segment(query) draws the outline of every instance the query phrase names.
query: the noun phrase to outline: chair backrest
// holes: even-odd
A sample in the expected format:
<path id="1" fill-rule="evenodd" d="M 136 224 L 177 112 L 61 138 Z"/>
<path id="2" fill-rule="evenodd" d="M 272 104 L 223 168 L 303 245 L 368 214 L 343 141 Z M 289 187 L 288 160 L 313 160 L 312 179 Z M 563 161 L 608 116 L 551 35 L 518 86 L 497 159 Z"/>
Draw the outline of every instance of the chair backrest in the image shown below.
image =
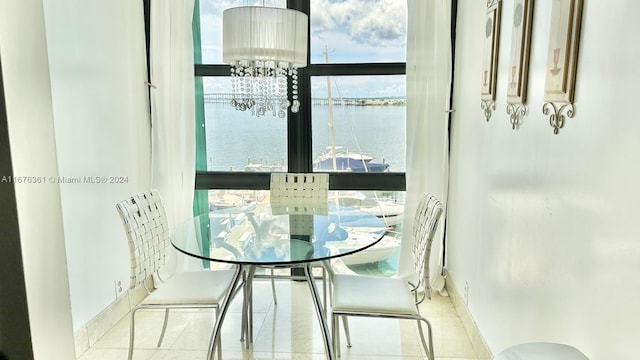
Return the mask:
<path id="1" fill-rule="evenodd" d="M 169 231 L 166 213 L 160 195 L 156 189 L 135 195 L 115 205 L 122 220 L 128 240 L 130 256 L 130 289 L 143 284 L 145 279 L 158 271 L 167 262 L 167 249 L 169 245 Z"/>
<path id="2" fill-rule="evenodd" d="M 323 173 L 283 173 L 275 172 L 271 173 L 270 190 L 270 197 L 271 209 L 273 214 L 290 214 L 289 221 L 290 233 L 298 235 L 309 235 L 313 234 L 313 214 L 328 214 L 328 198 L 329 174 Z"/>
<path id="3" fill-rule="evenodd" d="M 284 208 L 290 213 L 294 212 L 300 214 L 326 213 L 328 204 L 329 174 L 323 173 L 272 173 L 270 184 L 270 201 L 274 210 L 279 213 L 279 208 Z"/>
<path id="4" fill-rule="evenodd" d="M 415 214 L 412 233 L 413 237 L 413 249 L 414 267 L 419 280 L 419 284 L 413 284 L 419 287 L 423 285 L 425 296 L 430 299 L 431 295 L 430 277 L 430 273 L 428 260 L 430 256 L 433 239 L 443 210 L 441 202 L 432 195 L 427 193 L 423 193 Z"/>

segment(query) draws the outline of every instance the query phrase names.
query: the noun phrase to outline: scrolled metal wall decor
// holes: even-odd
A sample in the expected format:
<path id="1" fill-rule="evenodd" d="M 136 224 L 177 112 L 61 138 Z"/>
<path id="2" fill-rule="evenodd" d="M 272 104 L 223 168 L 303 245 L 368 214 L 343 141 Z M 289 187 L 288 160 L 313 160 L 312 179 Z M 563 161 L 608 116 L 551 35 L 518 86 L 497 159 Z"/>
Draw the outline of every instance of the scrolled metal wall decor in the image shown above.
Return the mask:
<path id="1" fill-rule="evenodd" d="M 507 104 L 506 112 L 509 116 L 510 122 L 514 131 L 517 128 L 522 124 L 523 118 L 528 112 L 528 107 L 524 104 Z"/>
<path id="2" fill-rule="evenodd" d="M 575 90 L 579 41 L 580 37 L 581 17 L 583 0 L 555 0 L 552 5 L 551 14 L 551 23 L 548 50 L 544 102 L 542 110 L 544 115 L 549 115 L 549 122 L 553 130 L 554 134 L 558 134 L 559 130 L 564 127 L 566 118 L 573 118 L 575 111 L 573 103 Z"/>
<path id="3" fill-rule="evenodd" d="M 558 108 L 553 102 L 548 102 L 543 105 L 543 115 L 549 115 L 549 122 L 553 129 L 554 134 L 558 134 L 559 130 L 564 127 L 565 121 L 565 116 L 569 118 L 573 118 L 575 111 L 573 103 L 568 103 L 564 104 Z"/>
<path id="4" fill-rule="evenodd" d="M 487 122 L 489 121 L 492 115 L 493 110 L 497 109 L 496 108 L 496 103 L 492 100 L 482 100 L 481 103 L 481 108 L 484 112 L 484 116 L 485 116 Z"/>

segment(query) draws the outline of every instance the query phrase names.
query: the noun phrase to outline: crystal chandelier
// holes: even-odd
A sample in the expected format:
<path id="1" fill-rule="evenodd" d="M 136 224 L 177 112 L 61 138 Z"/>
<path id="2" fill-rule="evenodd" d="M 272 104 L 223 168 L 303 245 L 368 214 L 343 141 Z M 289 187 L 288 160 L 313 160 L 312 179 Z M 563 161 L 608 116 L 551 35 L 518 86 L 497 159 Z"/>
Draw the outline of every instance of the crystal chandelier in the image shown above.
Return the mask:
<path id="1" fill-rule="evenodd" d="M 223 61 L 231 66 L 232 88 L 233 96 L 230 104 L 239 111 L 251 110 L 252 114 L 259 117 L 271 113 L 284 119 L 289 106 L 294 113 L 299 110 L 297 69 L 307 65 L 308 18 L 306 14 L 290 9 L 267 7 L 246 6 L 226 9 L 223 13 Z M 288 99 L 287 77 L 291 77 L 291 100 Z"/>

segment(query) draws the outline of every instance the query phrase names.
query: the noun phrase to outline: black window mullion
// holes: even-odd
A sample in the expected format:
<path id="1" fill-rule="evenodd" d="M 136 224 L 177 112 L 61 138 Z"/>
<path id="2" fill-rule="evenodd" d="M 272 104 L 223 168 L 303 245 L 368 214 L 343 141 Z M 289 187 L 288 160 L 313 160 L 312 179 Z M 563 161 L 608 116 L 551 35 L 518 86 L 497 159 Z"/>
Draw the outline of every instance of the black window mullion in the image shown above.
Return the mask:
<path id="1" fill-rule="evenodd" d="M 308 67 L 308 74 L 311 76 L 330 76 L 353 75 L 406 75 L 406 63 L 400 63 L 336 63 L 334 64 L 330 63 L 328 64 L 310 64 Z"/>
<path id="2" fill-rule="evenodd" d="M 292 113 L 289 108 L 288 117 L 288 134 L 287 138 L 288 146 L 288 171 L 303 173 L 313 171 L 312 158 L 312 134 L 311 111 L 311 88 L 309 76 L 305 74 L 305 69 L 298 69 L 298 89 L 301 105 L 298 113 Z M 291 93 L 291 82 L 289 92 Z"/>
<path id="3" fill-rule="evenodd" d="M 196 171 L 195 184 L 195 190 L 221 189 L 244 190 L 268 190 L 270 186 L 270 173 L 266 172 L 255 172 L 251 173 L 239 172 L 207 171 Z"/>
<path id="4" fill-rule="evenodd" d="M 253 173 L 239 172 L 205 171 L 196 171 L 195 190 L 220 189 L 249 190 L 268 190 L 270 183 L 270 173 L 266 172 L 257 172 Z M 405 173 L 330 173 L 330 190 L 373 190 L 406 191 L 405 178 Z"/>
<path id="5" fill-rule="evenodd" d="M 195 67 L 194 74 L 197 76 L 230 76 L 230 65 L 217 65 L 219 64 L 214 65 L 210 64 L 196 64 Z"/>
<path id="6" fill-rule="evenodd" d="M 143 9 L 145 28 L 145 45 L 146 55 L 147 77 L 147 81 L 150 85 L 152 83 L 151 74 L 150 51 L 150 36 L 151 38 L 150 29 L 151 6 L 150 1 L 152 0 L 143 0 Z M 149 87 L 147 88 L 148 106 L 148 111 L 150 115 L 151 113 L 151 88 Z M 149 118 L 151 124 L 151 116 Z"/>

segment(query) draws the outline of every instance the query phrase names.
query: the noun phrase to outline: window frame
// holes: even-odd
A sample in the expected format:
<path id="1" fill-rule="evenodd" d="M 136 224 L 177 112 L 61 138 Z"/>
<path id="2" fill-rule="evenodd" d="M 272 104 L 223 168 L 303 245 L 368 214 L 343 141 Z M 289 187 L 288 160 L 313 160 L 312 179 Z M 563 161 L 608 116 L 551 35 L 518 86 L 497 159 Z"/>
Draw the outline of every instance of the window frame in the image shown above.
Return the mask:
<path id="1" fill-rule="evenodd" d="M 289 108 L 287 116 L 287 144 L 288 172 L 313 172 L 312 135 L 311 78 L 315 76 L 401 75 L 406 75 L 406 62 L 358 63 L 344 63 L 314 64 L 310 62 L 310 33 L 308 36 L 307 67 L 298 69 L 299 99 L 301 103 L 300 112 L 292 113 Z M 366 173 L 346 172 L 328 172 L 330 177 L 329 188 L 333 190 L 361 190 L 406 191 L 406 176 L 404 172 Z M 195 190 L 224 189 L 244 189 L 269 190 L 270 172 L 261 173 L 222 171 L 209 171 L 197 170 L 195 177 Z M 223 64 L 194 64 L 194 77 L 213 77 L 230 75 L 230 66 Z M 287 8 L 298 10 L 308 15 L 310 14 L 310 0 L 287 0 Z M 199 15 L 198 9 L 194 9 L 194 16 Z"/>

